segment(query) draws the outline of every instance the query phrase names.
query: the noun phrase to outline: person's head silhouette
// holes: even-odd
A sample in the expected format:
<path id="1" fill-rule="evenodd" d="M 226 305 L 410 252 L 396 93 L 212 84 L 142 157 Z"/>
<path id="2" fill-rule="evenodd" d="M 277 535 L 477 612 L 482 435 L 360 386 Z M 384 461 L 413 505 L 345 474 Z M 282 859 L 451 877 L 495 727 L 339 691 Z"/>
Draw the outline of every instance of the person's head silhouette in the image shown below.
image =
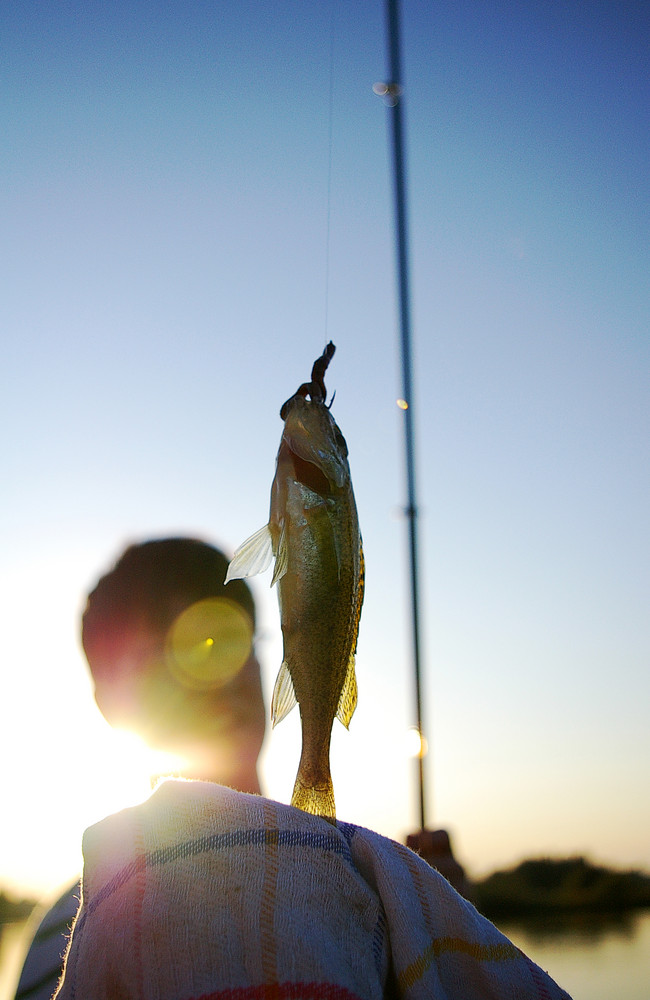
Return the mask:
<path id="1" fill-rule="evenodd" d="M 265 716 L 259 665 L 252 645 L 256 611 L 249 587 L 240 579 L 224 585 L 228 561 L 222 553 L 202 541 L 186 538 L 168 538 L 130 546 L 89 595 L 82 622 L 82 642 L 95 685 L 95 699 L 110 725 L 138 733 L 153 747 L 177 753 L 185 759 L 183 773 L 189 777 L 210 779 L 244 791 L 259 792 L 257 761 L 264 736 Z"/>

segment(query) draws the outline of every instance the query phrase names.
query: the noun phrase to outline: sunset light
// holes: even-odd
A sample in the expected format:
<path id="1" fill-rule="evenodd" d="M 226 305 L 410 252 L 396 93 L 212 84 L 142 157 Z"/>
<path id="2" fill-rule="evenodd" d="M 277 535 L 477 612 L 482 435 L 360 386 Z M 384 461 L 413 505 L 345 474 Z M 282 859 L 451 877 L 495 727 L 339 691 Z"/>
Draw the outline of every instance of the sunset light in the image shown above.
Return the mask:
<path id="1" fill-rule="evenodd" d="M 3 626 L 0 743 L 4 788 L 0 889 L 41 896 L 80 872 L 83 829 L 149 795 L 152 775 L 178 772 L 183 762 L 154 752 L 133 735 L 112 731 L 100 712 L 79 635 L 88 593 L 129 543 L 184 535 L 212 542 L 227 555 L 269 520 L 269 495 L 282 427 L 280 412 L 330 338 L 336 345 L 326 401 L 345 438 L 365 557 L 365 593 L 356 656 L 358 705 L 348 731 L 335 720 L 331 758 L 338 817 L 402 841 L 418 827 L 417 759 L 426 753 L 427 825 L 451 830 L 461 863 L 476 876 L 527 857 L 584 855 L 622 866 L 650 868 L 649 543 L 647 219 L 650 215 L 646 4 L 403 3 L 403 90 L 411 272 L 414 391 L 401 380 L 388 127 L 393 109 L 373 94 L 373 82 L 386 78 L 386 31 L 381 3 L 112 4 L 8 4 L 3 11 L 3 237 L 10 251 L 4 264 L 0 604 Z M 271 733 L 270 699 L 283 656 L 277 593 L 268 576 L 251 579 L 256 623 L 228 600 L 199 602 L 180 615 L 167 639 L 163 658 L 189 702 L 220 691 L 255 652 L 261 664 L 267 726 L 259 774 L 264 795 L 288 803 L 301 752 L 298 711 Z M 416 712 L 408 567 L 408 519 L 417 516 L 422 714 Z M 406 505 L 403 430 L 413 420 L 418 510 Z"/>

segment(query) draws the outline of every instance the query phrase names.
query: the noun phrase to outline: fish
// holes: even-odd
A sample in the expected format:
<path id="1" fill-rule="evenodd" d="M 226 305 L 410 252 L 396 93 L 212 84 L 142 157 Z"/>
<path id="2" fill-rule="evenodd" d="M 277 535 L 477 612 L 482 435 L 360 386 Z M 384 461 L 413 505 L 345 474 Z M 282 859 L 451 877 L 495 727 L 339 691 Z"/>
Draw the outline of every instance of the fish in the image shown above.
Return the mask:
<path id="1" fill-rule="evenodd" d="M 298 703 L 301 718 L 302 750 L 290 804 L 336 824 L 336 809 L 330 766 L 330 740 L 335 717 L 348 729 L 358 701 L 355 660 L 364 590 L 364 555 L 345 439 L 337 425 L 326 402 L 324 374 L 336 349 L 331 340 L 312 368 L 311 382 L 305 383 L 283 405 L 279 413 L 284 423 L 271 490 L 269 522 L 238 547 L 229 566 L 225 582 L 263 572 L 275 560 L 271 587 L 277 583 L 284 656 L 274 687 L 271 707 L 272 725 L 278 725 Z"/>

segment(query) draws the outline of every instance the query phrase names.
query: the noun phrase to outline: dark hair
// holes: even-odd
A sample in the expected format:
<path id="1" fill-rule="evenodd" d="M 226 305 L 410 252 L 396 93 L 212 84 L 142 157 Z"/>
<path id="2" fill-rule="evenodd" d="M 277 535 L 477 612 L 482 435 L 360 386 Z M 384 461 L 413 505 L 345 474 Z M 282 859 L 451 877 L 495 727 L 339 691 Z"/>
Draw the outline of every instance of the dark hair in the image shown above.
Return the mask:
<path id="1" fill-rule="evenodd" d="M 179 613 L 193 603 L 209 597 L 224 596 L 237 603 L 248 613 L 254 627 L 255 609 L 251 592 L 243 580 L 233 580 L 223 587 L 229 561 L 219 550 L 200 540 L 189 538 L 169 538 L 130 545 L 111 571 L 101 578 L 89 596 L 82 621 L 82 644 L 93 675 L 107 678 L 135 629 L 144 627 L 152 635 L 159 636 L 162 645 L 167 631 Z"/>

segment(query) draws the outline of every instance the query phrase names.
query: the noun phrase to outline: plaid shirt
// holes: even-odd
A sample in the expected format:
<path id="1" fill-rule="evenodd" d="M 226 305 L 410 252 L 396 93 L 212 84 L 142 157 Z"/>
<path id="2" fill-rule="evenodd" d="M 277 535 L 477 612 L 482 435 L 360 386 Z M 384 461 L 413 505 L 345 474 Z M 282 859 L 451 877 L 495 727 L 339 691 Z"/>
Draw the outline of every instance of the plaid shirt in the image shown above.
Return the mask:
<path id="1" fill-rule="evenodd" d="M 456 1000 L 569 1000 L 568 995 L 453 889 L 444 878 L 407 848 L 362 828 L 342 823 L 333 825 L 288 806 L 205 782 L 165 781 L 146 803 L 105 819 L 85 833 L 82 905 L 76 920 L 58 1000 L 362 1000 L 386 997 Z"/>

